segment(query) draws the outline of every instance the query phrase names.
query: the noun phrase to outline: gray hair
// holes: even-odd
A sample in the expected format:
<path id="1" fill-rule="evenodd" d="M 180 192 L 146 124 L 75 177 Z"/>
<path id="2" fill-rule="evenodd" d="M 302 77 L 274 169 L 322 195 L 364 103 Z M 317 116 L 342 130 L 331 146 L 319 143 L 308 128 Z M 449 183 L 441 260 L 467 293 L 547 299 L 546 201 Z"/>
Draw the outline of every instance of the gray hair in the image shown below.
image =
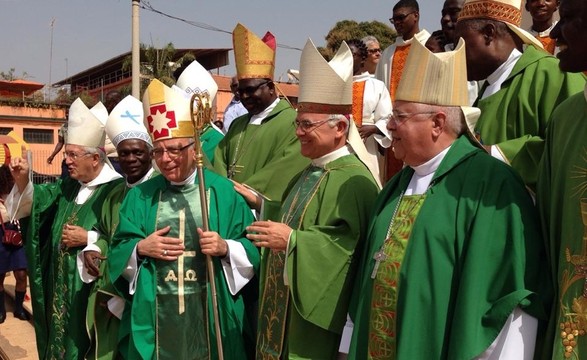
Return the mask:
<path id="1" fill-rule="evenodd" d="M 350 123 L 348 118 L 344 115 L 340 114 L 330 114 L 328 120 L 328 124 L 331 128 L 335 127 L 337 123 L 342 122 L 346 123 L 347 126 L 346 133 L 348 135 L 350 127 Z"/>
<path id="2" fill-rule="evenodd" d="M 367 46 L 371 43 L 375 43 L 379 44 L 379 43 L 378 39 L 374 36 L 370 35 L 367 35 L 360 40 Z"/>
<path id="3" fill-rule="evenodd" d="M 446 114 L 446 123 L 449 128 L 455 135 L 459 136 L 465 133 L 466 129 L 466 123 L 464 115 L 460 107 L 456 106 L 452 106 L 448 107 L 444 107 L 443 110 Z"/>
<path id="4" fill-rule="evenodd" d="M 106 154 L 104 150 L 100 148 L 96 147 L 89 147 L 83 146 L 85 147 L 82 147 L 84 152 L 87 154 L 93 155 L 94 154 L 98 154 L 100 162 L 104 163 L 106 160 Z"/>

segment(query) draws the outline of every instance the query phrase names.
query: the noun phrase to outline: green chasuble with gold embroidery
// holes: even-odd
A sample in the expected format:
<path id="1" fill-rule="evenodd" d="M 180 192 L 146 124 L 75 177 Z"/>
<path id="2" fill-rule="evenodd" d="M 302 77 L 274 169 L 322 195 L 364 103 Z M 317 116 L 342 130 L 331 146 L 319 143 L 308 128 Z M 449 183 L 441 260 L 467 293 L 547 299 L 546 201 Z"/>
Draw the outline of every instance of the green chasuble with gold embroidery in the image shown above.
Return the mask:
<path id="1" fill-rule="evenodd" d="M 249 124 L 251 114 L 246 114 L 234 120 L 229 130 L 218 146 L 214 158 L 214 170 L 219 174 L 241 183 L 247 184 L 273 201 L 280 201 L 289 182 L 309 164 L 309 160 L 301 155 L 299 142 L 295 134 L 294 122 L 297 112 L 284 100 L 280 100 L 276 106 L 260 125 Z"/>
<path id="2" fill-rule="evenodd" d="M 33 204 L 28 225 L 24 231 L 26 236 L 25 243 L 26 249 L 38 353 L 40 359 L 83 359 L 89 346 L 89 340 L 86 330 L 86 308 L 91 285 L 83 283 L 79 276 L 76 261 L 77 256 L 86 245 L 74 248 L 61 248 L 62 229 L 65 224 L 77 225 L 87 230 L 93 230 L 97 223 L 106 197 L 110 192 L 122 179 L 112 181 L 98 186 L 83 205 L 74 204 L 80 188 L 79 181 L 68 178 L 52 184 L 34 185 Z"/>
<path id="3" fill-rule="evenodd" d="M 122 342 L 119 346 L 122 355 L 129 359 L 216 359 L 217 353 L 212 311 L 211 293 L 207 288 L 205 257 L 200 251 L 196 228 L 202 226 L 200 201 L 198 185 L 173 186 L 161 175 L 128 191 L 120 211 L 120 224 L 115 234 L 108 262 L 112 282 L 127 302 L 121 323 Z M 253 220 L 252 214 L 243 198 L 234 191 L 232 182 L 206 170 L 206 186 L 209 199 L 209 219 L 210 229 L 219 233 L 222 238 L 238 241 L 242 244 L 250 261 L 256 269 L 259 263 L 259 253 L 255 246 L 245 238 L 245 229 Z M 225 359 L 243 359 L 247 357 L 246 346 L 254 341 L 245 317 L 243 300 L 240 293 L 234 296 L 230 294 L 219 258 L 213 258 L 217 291 L 217 295 Z M 183 238 L 186 249 L 179 259 L 171 262 L 148 258 L 140 260 L 135 295 L 129 295 L 129 282 L 122 276 L 138 242 L 157 230 L 168 225 L 172 227 L 167 236 Z"/>
<path id="4" fill-rule="evenodd" d="M 570 96 L 582 90 L 585 84 L 584 75 L 561 72 L 558 66 L 558 60 L 549 54 L 530 45 L 520 58 L 498 92 L 481 100 L 475 105 L 481 109 L 481 115 L 477 122 L 475 131 L 480 135 L 481 142 L 486 145 L 497 145 L 506 159 L 515 170 L 520 174 L 526 185 L 535 191 L 539 162 L 544 149 L 544 141 L 546 128 L 551 115 L 555 107 Z"/>
<path id="5" fill-rule="evenodd" d="M 355 324 L 348 359 L 432 359 L 469 360 L 483 353 L 498 335 L 508 317 L 516 307 L 541 320 L 545 320 L 545 308 L 549 306 L 550 290 L 545 262 L 545 250 L 540 236 L 537 214 L 530 197 L 518 175 L 509 167 L 471 144 L 466 137 L 461 137 L 454 142 L 441 162 L 420 205 L 408 239 L 403 257 L 391 258 L 391 267 L 399 270 L 397 284 L 390 283 L 389 295 L 397 297 L 392 317 L 396 321 L 385 323 L 371 319 L 375 281 L 371 278 L 375 264 L 374 255 L 380 250 L 387 235 L 393 213 L 415 170 L 407 166 L 387 184 L 378 197 L 371 222 L 366 250 L 361 261 L 360 278 L 355 283 L 349 313 Z M 369 335 L 372 327 L 395 336 L 395 348 L 369 346 Z M 383 260 L 377 274 L 388 266 Z"/>
<path id="6" fill-rule="evenodd" d="M 262 250 L 261 288 L 257 343 L 257 359 L 299 358 L 314 359 L 332 359 L 336 357 L 343 327 L 345 323 L 349 300 L 357 264 L 355 260 L 360 253 L 366 232 L 368 217 L 379 189 L 371 174 L 355 155 L 351 153 L 326 164 L 324 169 L 311 166 L 303 172 L 287 196 L 281 208 L 281 221 L 293 228 L 287 253 Z M 289 286 L 285 286 L 283 275 L 286 267 Z"/>
<path id="7" fill-rule="evenodd" d="M 553 279 L 558 286 L 558 291 L 551 318 L 549 344 L 554 347 L 551 358 L 549 351 L 547 359 L 571 359 L 578 360 L 587 358 L 587 197 L 587 107 L 586 94 L 582 92 L 573 96 L 563 103 L 555 110 L 547 132 L 546 145 L 538 185 L 538 204 L 540 209 L 545 236 L 548 242 Z"/>

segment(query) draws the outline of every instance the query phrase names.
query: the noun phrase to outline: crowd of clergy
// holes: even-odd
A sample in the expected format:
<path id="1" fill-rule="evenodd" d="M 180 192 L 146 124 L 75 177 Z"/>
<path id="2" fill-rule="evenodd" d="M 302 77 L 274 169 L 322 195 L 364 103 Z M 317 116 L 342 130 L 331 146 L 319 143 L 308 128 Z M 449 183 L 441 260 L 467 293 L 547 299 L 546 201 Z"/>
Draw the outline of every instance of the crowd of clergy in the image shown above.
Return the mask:
<path id="1" fill-rule="evenodd" d="M 218 124 L 214 111 L 217 85 L 207 70 L 194 60 L 170 87 L 153 78 L 140 100 L 128 95 L 109 110 L 100 103 L 90 109 L 79 99 L 70 105 L 64 155 L 69 176 L 52 184 L 33 185 L 27 158 L 12 158 L 10 168 L 15 183 L 6 201 L 7 212 L 22 220 L 39 359 L 587 359 L 587 86 L 587 2 L 579 0 L 444 0 L 440 30 L 432 34 L 419 27 L 420 8 L 416 0 L 398 0 L 389 19 L 400 37 L 384 51 L 375 37 L 345 40 L 328 62 L 308 38 L 300 58 L 299 96 L 294 107 L 273 82 L 277 41 L 269 31 L 261 38 L 239 23 L 232 32 L 237 75 L 231 87 L 244 111 L 233 109 L 234 117 Z M 116 148 L 121 176 L 103 151 L 106 136 Z M 520 28 L 522 5 L 533 15 L 531 31 Z M 552 20 L 557 9 L 561 20 Z"/>

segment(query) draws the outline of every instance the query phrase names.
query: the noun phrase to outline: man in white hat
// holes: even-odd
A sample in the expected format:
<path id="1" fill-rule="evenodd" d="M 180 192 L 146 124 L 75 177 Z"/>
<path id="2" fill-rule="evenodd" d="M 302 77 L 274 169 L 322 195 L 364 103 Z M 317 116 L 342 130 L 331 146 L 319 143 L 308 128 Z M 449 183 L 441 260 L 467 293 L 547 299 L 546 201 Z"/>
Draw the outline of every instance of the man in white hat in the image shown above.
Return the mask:
<path id="1" fill-rule="evenodd" d="M 128 301 L 120 325 L 129 333 L 121 333 L 119 348 L 125 358 L 164 358 L 168 359 L 205 358 L 217 359 L 216 336 L 212 308 L 212 295 L 207 284 L 206 255 L 212 256 L 224 355 L 224 359 L 242 359 L 244 354 L 252 355 L 252 350 L 245 347 L 254 342 L 243 308 L 242 290 L 254 276 L 259 262 L 259 252 L 245 237 L 245 228 L 252 220 L 252 213 L 243 198 L 234 191 L 232 183 L 225 178 L 204 169 L 205 188 L 208 202 L 200 198 L 194 137 L 196 130 L 191 120 L 190 100 L 157 80 L 153 80 L 144 94 L 145 123 L 153 142 L 153 159 L 162 174 L 128 191 L 120 210 L 120 222 L 114 236 L 108 261 L 111 282 Z M 202 231 L 203 217 L 202 203 L 209 211 L 209 231 Z"/>
<path id="2" fill-rule="evenodd" d="M 78 98 L 71 106 L 69 112 L 67 140 L 64 153 L 70 177 L 52 184 L 34 185 L 29 181 L 29 165 L 25 159 L 19 158 L 13 159 L 10 166 L 16 184 L 9 196 L 10 212 L 16 212 L 18 218 L 29 217 L 25 243 L 27 250 L 36 337 L 39 357 L 43 359 L 54 358 L 83 359 L 90 345 L 85 326 L 86 311 L 90 285 L 83 282 L 77 274 L 77 259 L 86 245 L 96 241 L 99 235 L 94 229 L 98 223 L 104 209 L 102 205 L 106 197 L 122 180 L 120 175 L 113 170 L 107 162 L 104 150 L 104 125 Z"/>
<path id="3" fill-rule="evenodd" d="M 126 181 L 112 189 L 108 197 L 104 200 L 103 209 L 99 223 L 96 227 L 100 232 L 100 238 L 94 243 L 89 243 L 83 251 L 83 258 L 78 258 L 78 267 L 82 280 L 87 283 L 93 282 L 92 292 L 88 301 L 87 326 L 91 339 L 91 347 L 87 355 L 87 359 L 114 359 L 117 354 L 118 333 L 119 323 L 124 307 L 124 300 L 116 295 L 116 292 L 110 283 L 106 266 L 107 262 L 101 262 L 107 257 L 112 236 L 119 221 L 119 209 L 122 201 L 129 189 L 150 179 L 154 173 L 151 163 L 152 142 L 143 122 L 143 107 L 140 101 L 129 95 L 117 104 L 112 110 L 106 123 L 106 134 L 110 138 L 117 151 L 119 164 Z"/>
<path id="4" fill-rule="evenodd" d="M 247 228 L 249 238 L 262 249 L 261 288 L 256 358 L 281 358 L 332 359 L 336 357 L 341 334 L 345 323 L 352 284 L 355 276 L 357 254 L 366 234 L 368 215 L 379 189 L 374 176 L 362 161 L 370 159 L 356 128 L 349 121 L 352 106 L 353 60 L 351 51 L 345 42 L 330 62 L 326 62 L 309 39 L 301 55 L 300 74 L 300 92 L 296 122 L 296 134 L 301 145 L 301 154 L 313 162 L 297 179 L 284 199 L 277 221 L 257 221 Z"/>
<path id="5" fill-rule="evenodd" d="M 277 87 L 273 81 L 275 64 L 276 44 L 275 37 L 269 32 L 261 39 L 241 24 L 237 24 L 233 32 L 233 44 L 237 74 L 239 82 L 238 90 L 242 103 L 249 113 L 235 119 L 224 138 L 219 144 L 214 159 L 214 171 L 238 183 L 243 183 L 271 200 L 279 201 L 291 179 L 298 174 L 307 166 L 309 161 L 300 154 L 300 145 L 295 135 L 294 121 L 297 113 L 286 100 L 279 98 Z"/>
<path id="6" fill-rule="evenodd" d="M 476 105 L 482 112 L 475 129 L 480 141 L 493 156 L 511 165 L 522 177 L 526 185 L 535 190 L 538 166 L 544 147 L 544 138 L 549 119 L 554 108 L 568 97 L 582 90 L 586 80 L 582 75 L 566 73 L 559 70 L 557 60 L 542 49 L 542 45 L 535 37 L 519 27 L 521 20 L 521 0 L 466 0 L 457 22 L 457 37 L 462 37 L 466 43 L 468 80 L 486 81 L 480 90 Z"/>
<path id="7" fill-rule="evenodd" d="M 408 165 L 388 183 L 379 196 L 375 205 L 359 279 L 353 291 L 349 314 L 355 325 L 348 359 L 532 359 L 538 317 L 542 317 L 549 304 L 542 301 L 549 293 L 538 293 L 540 287 L 549 283 L 545 263 L 545 250 L 540 240 L 539 225 L 532 201 L 521 180 L 510 168 L 473 145 L 466 133 L 465 114 L 468 122 L 474 122 L 479 110 L 468 107 L 464 42 L 460 41 L 454 51 L 434 54 L 419 42 L 413 42 L 394 106 L 394 114 L 388 126 L 392 132 L 395 155 Z"/>
<path id="8" fill-rule="evenodd" d="M 545 149 L 538 180 L 537 203 L 539 207 L 545 236 L 549 245 L 552 275 L 557 291 L 557 300 L 554 304 L 548 340 L 550 347 L 554 346 L 551 359 L 587 359 L 587 299 L 585 265 L 587 260 L 587 87 L 565 101 L 554 111 L 547 131 Z M 562 0 L 560 6 L 560 20 L 550 34 L 561 49 L 557 54 L 561 70 L 571 72 L 587 72 L 587 48 L 584 43 L 587 33 L 587 3 L 583 0 Z"/>

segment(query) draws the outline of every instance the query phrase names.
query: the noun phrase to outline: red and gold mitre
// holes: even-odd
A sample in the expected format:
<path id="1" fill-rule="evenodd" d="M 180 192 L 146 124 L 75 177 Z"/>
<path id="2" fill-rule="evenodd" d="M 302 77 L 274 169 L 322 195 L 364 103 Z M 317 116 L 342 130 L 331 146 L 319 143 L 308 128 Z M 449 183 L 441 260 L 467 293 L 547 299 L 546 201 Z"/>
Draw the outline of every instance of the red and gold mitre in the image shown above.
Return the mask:
<path id="1" fill-rule="evenodd" d="M 238 79 L 261 78 L 273 79 L 275 66 L 276 44 L 275 37 L 269 32 L 261 39 L 241 24 L 239 22 L 233 31 L 233 45 L 237 75 Z"/>

